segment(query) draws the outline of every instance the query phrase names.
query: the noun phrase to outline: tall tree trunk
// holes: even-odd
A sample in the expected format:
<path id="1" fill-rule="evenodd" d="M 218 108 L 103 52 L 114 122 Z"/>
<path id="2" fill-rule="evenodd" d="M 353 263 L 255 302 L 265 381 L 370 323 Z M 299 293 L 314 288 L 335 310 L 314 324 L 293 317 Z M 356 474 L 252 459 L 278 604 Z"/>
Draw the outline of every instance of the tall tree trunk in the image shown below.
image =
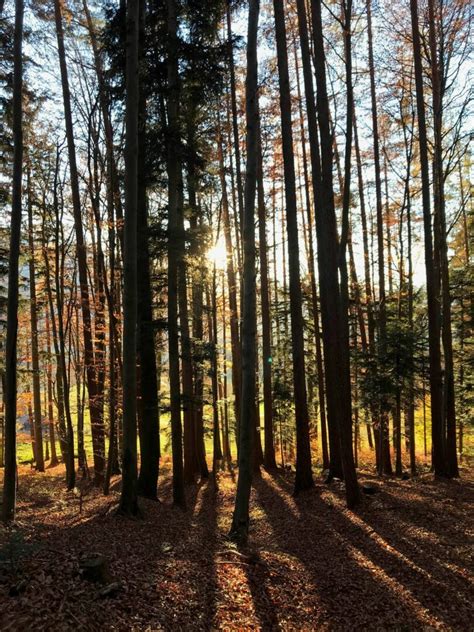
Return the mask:
<path id="1" fill-rule="evenodd" d="M 102 406 L 97 395 L 96 372 L 92 334 L 92 326 L 87 273 L 87 253 L 83 230 L 81 205 L 71 105 L 71 100 L 64 40 L 63 26 L 60 0 L 54 0 L 56 32 L 63 98 L 65 124 L 68 148 L 71 192 L 73 209 L 81 300 L 84 344 L 84 360 L 86 368 L 94 459 L 94 480 L 97 485 L 101 485 L 103 481 L 105 458 L 105 442 L 103 421 L 101 411 Z"/>
<path id="2" fill-rule="evenodd" d="M 138 117 L 139 93 L 138 59 L 139 37 L 139 0 L 129 0 L 127 6 L 126 75 L 126 88 L 125 119 L 126 127 L 125 150 L 125 214 L 124 237 L 123 348 L 123 429 L 122 485 L 119 511 L 127 515 L 134 515 L 138 514 L 137 485 L 137 377 L 136 364 L 137 342 L 137 210 L 138 200 Z"/>
<path id="3" fill-rule="evenodd" d="M 2 517 L 7 524 L 15 519 L 16 500 L 16 473 L 17 469 L 16 458 L 17 365 L 18 298 L 20 239 L 21 235 L 23 148 L 23 121 L 22 104 L 23 72 L 22 53 L 24 5 L 23 0 L 15 0 L 15 18 L 13 52 L 14 56 L 13 83 L 13 146 L 14 150 L 13 161 L 12 200 L 11 206 L 7 309 L 7 323 L 5 361 L 5 467 L 3 488 Z"/>
<path id="4" fill-rule="evenodd" d="M 179 354 L 178 323 L 178 270 L 180 251 L 178 206 L 179 200 L 180 166 L 176 146 L 179 141 L 178 114 L 178 68 L 176 0 L 167 0 L 168 56 L 168 110 L 167 153 L 168 189 L 168 325 L 170 398 L 173 472 L 173 503 L 181 507 L 185 507 L 181 414 L 181 400 Z"/>
<path id="5" fill-rule="evenodd" d="M 326 342 L 324 354 L 329 361 L 326 371 L 327 392 L 332 388 L 333 408 L 335 415 L 333 421 L 336 425 L 339 439 L 342 471 L 345 481 L 347 506 L 351 508 L 359 502 L 359 492 L 352 451 L 352 430 L 349 361 L 347 298 L 347 277 L 342 279 L 343 287 L 339 287 L 338 268 L 345 268 L 345 241 L 347 241 L 348 218 L 346 218 L 340 246 L 338 242 L 337 225 L 335 212 L 333 184 L 333 140 L 331 131 L 329 105 L 326 82 L 325 57 L 320 0 L 312 0 L 312 18 L 317 90 L 317 105 L 318 119 L 321 141 L 321 187 L 321 210 L 323 214 L 321 218 L 320 237 L 318 241 L 318 256 L 321 252 L 320 269 L 321 305 L 325 304 L 323 311 L 323 335 L 326 328 Z M 342 395 L 336 391 L 338 380 L 342 380 Z M 344 266 L 339 265 L 344 258 Z"/>
<path id="6" fill-rule="evenodd" d="M 239 468 L 234 510 L 230 534 L 232 538 L 241 542 L 246 542 L 248 536 L 249 520 L 249 505 L 253 471 L 252 456 L 254 433 L 256 386 L 256 267 L 255 244 L 255 207 L 258 161 L 259 130 L 258 117 L 258 89 L 257 41 L 259 6 L 259 0 L 250 0 L 249 5 L 247 51 L 246 100 L 246 143 L 247 155 L 243 228 L 243 310 L 242 333 L 242 392 L 240 430 L 239 436 L 240 444 L 238 463 Z"/>
<path id="7" fill-rule="evenodd" d="M 233 252 L 228 199 L 224 165 L 222 142 L 222 136 L 219 132 L 218 146 L 217 149 L 218 153 L 220 180 L 222 192 L 222 214 L 224 234 L 226 246 L 227 260 L 226 267 L 229 292 L 230 324 L 232 363 L 232 382 L 234 397 L 234 406 L 236 426 L 236 434 L 237 444 L 239 440 L 240 407 L 241 401 L 241 362 L 238 307 L 237 298 L 237 283 L 233 260 Z"/>
<path id="8" fill-rule="evenodd" d="M 48 413 L 49 435 L 51 451 L 50 467 L 55 467 L 59 462 L 56 450 L 56 436 L 53 406 L 53 387 L 52 370 L 51 347 L 51 343 L 50 320 L 48 312 L 48 308 L 46 308 L 46 314 L 45 318 L 46 324 L 46 342 L 47 364 L 46 372 L 47 374 L 47 397 Z"/>
<path id="9" fill-rule="evenodd" d="M 271 331 L 269 292 L 266 223 L 266 213 L 264 193 L 263 167 L 260 120 L 258 120 L 258 150 L 257 179 L 259 242 L 261 310 L 262 318 L 262 358 L 263 380 L 264 415 L 264 467 L 268 470 L 276 470 L 273 424 L 272 369 Z M 259 111 L 256 111 L 260 119 Z"/>
<path id="10" fill-rule="evenodd" d="M 41 399 L 40 369 L 39 360 L 38 333 L 37 299 L 36 294 L 36 272 L 34 242 L 33 229 L 33 216 L 31 186 L 30 169 L 28 166 L 27 173 L 27 195 L 29 256 L 29 277 L 30 299 L 31 342 L 33 380 L 34 414 L 35 441 L 36 449 L 36 469 L 41 472 L 44 472 L 44 461 L 42 422 Z"/>
<path id="11" fill-rule="evenodd" d="M 445 443 L 446 475 L 455 477 L 459 476 L 456 446 L 456 418 L 454 384 L 454 373 L 453 350 L 451 316 L 451 304 L 445 209 L 443 154 L 443 108 L 440 66 L 440 58 L 436 38 L 436 27 L 441 17 L 436 13 L 443 11 L 443 3 L 436 3 L 439 8 L 436 12 L 434 0 L 428 0 L 429 34 L 433 112 L 434 144 L 433 170 L 434 210 L 435 219 L 434 224 L 435 235 L 434 244 L 434 256 L 439 262 L 441 282 L 441 293 L 440 302 L 442 306 L 442 338 L 444 361 L 443 431 Z"/>
<path id="12" fill-rule="evenodd" d="M 138 315 L 137 346 L 140 368 L 140 415 L 139 437 L 140 441 L 140 468 L 138 480 L 138 493 L 147 498 L 156 499 L 159 468 L 158 396 L 155 345 L 153 323 L 152 289 L 151 283 L 148 226 L 148 208 L 145 175 L 146 171 L 145 152 L 146 100 L 144 90 L 141 84 L 139 88 L 138 118 L 138 186 L 137 209 L 137 233 L 139 246 L 137 254 L 137 264 L 139 272 L 137 281 L 138 299 Z M 145 0 L 140 0 L 139 47 L 139 58 L 144 64 L 145 28 Z"/>
<path id="13" fill-rule="evenodd" d="M 208 317 L 209 327 L 209 336 L 212 347 L 211 372 L 213 410 L 213 473 L 215 478 L 217 475 L 216 469 L 218 464 L 222 459 L 223 455 L 221 446 L 219 424 L 219 415 L 218 404 L 219 396 L 218 373 L 218 350 L 217 327 L 217 274 L 215 264 L 214 266 L 212 280 L 212 299 L 208 292 L 208 298 L 207 302 L 211 307 Z M 224 432 L 224 456 L 229 460 L 228 439 Z"/>
<path id="14" fill-rule="evenodd" d="M 328 196 L 327 190 L 322 188 L 321 158 L 317 126 L 316 108 L 308 33 L 306 9 L 303 0 L 297 1 L 299 31 L 306 100 L 314 201 L 316 221 L 316 233 L 318 248 L 318 260 L 324 358 L 330 458 L 328 480 L 334 477 L 343 477 L 339 438 L 338 401 L 339 396 L 336 385 L 339 381 L 335 364 L 337 357 L 337 335 L 335 314 L 340 310 L 338 305 L 337 234 L 336 221 L 332 196 Z M 330 240 L 335 241 L 330 252 Z"/>
<path id="15" fill-rule="evenodd" d="M 185 258 L 185 241 L 184 214 L 182 195 L 182 182 L 180 182 L 179 189 L 178 215 L 179 249 L 178 272 L 178 295 L 181 348 L 182 396 L 184 431 L 183 435 L 184 451 L 184 480 L 185 484 L 193 483 L 198 469 L 198 464 L 196 440 L 194 405 L 194 393 L 192 363 L 192 350 L 189 323 L 187 280 L 187 266 Z"/>
<path id="16" fill-rule="evenodd" d="M 55 256 L 54 275 L 57 313 L 57 335 L 59 364 L 61 373 L 61 380 L 64 398 L 65 430 L 66 464 L 66 479 L 68 490 L 73 490 L 75 483 L 74 435 L 70 405 L 70 379 L 66 359 L 66 329 L 64 315 L 64 286 L 61 282 L 63 278 L 64 266 L 64 238 L 62 221 L 63 217 L 63 206 L 60 210 L 60 201 L 58 193 L 59 184 L 58 180 L 59 174 L 58 170 L 59 156 L 57 151 L 56 167 L 53 188 L 53 203 L 55 215 L 54 235 L 55 241 Z M 54 319 L 54 310 L 52 302 L 50 306 L 52 319 Z M 47 275 L 49 279 L 49 262 L 46 262 Z M 62 243 L 60 246 L 60 234 Z M 61 248 L 63 252 L 59 253 Z"/>
<path id="17" fill-rule="evenodd" d="M 418 0 L 410 0 L 414 64 L 417 108 L 422 189 L 424 241 L 428 310 L 430 385 L 433 468 L 436 476 L 442 476 L 446 475 L 444 442 L 443 438 L 442 397 L 442 382 L 440 341 L 439 276 L 439 264 L 437 259 L 433 257 L 433 243 L 430 192 L 430 177 L 428 159 L 428 148 L 425 111 L 422 58 L 418 16 Z"/>
<path id="18" fill-rule="evenodd" d="M 314 484 L 312 474 L 308 408 L 307 403 L 305 362 L 304 353 L 304 335 L 300 273 L 295 178 L 291 109 L 285 17 L 282 0 L 273 0 L 274 12 L 280 92 L 280 105 L 283 151 L 288 248 L 292 352 L 296 426 L 296 441 L 297 445 L 296 460 L 295 493 L 311 488 Z"/>
<path id="19" fill-rule="evenodd" d="M 229 57 L 231 103 L 232 115 L 232 129 L 236 168 L 237 189 L 238 211 L 238 221 L 237 226 L 241 231 L 243 228 L 244 197 L 242 181 L 241 168 L 240 141 L 239 136 L 236 89 L 235 66 L 234 61 L 232 35 L 231 14 L 231 0 L 226 0 L 227 41 L 229 49 L 228 53 Z M 238 241 L 240 241 L 239 230 L 236 236 Z"/>
<path id="20" fill-rule="evenodd" d="M 301 139 L 303 158 L 303 167 L 307 217 L 308 267 L 310 279 L 311 291 L 311 301 L 313 325 L 315 333 L 316 361 L 319 405 L 321 428 L 322 460 L 323 470 L 329 470 L 329 456 L 327 434 L 326 409 L 326 400 L 324 384 L 324 373 L 319 320 L 318 304 L 315 269 L 315 260 L 313 234 L 313 216 L 311 208 L 310 187 L 306 149 L 306 138 L 304 124 L 301 91 L 300 87 L 299 72 L 297 61 L 296 37 L 294 41 L 295 51 L 295 55 L 300 122 Z"/>
<path id="21" fill-rule="evenodd" d="M 378 354 L 378 372 L 385 365 L 387 344 L 386 339 L 386 305 L 384 251 L 384 226 L 381 173 L 379 139 L 377 106 L 372 34 L 372 0 L 367 0 L 368 40 L 368 51 L 372 122 L 376 198 L 378 269 L 379 303 L 378 323 L 379 327 Z M 379 443 L 380 447 L 379 474 L 392 475 L 388 427 L 388 405 L 385 395 L 381 391 L 379 405 Z"/>

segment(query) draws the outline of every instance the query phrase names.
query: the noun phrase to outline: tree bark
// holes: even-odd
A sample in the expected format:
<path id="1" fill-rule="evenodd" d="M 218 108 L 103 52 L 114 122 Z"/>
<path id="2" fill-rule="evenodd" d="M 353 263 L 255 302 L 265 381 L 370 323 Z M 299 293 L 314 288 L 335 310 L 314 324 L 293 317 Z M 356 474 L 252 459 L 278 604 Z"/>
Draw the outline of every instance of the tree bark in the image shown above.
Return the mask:
<path id="1" fill-rule="evenodd" d="M 430 387 L 431 409 L 433 470 L 438 477 L 446 475 L 442 411 L 442 382 L 440 340 L 439 277 L 439 266 L 438 261 L 433 255 L 433 243 L 430 192 L 430 177 L 428 161 L 428 148 L 426 122 L 420 35 L 418 19 L 418 0 L 410 0 L 413 49 L 419 138 L 419 145 L 421 172 L 425 258 L 428 312 Z"/>
<path id="2" fill-rule="evenodd" d="M 168 58 L 168 115 L 167 148 L 168 196 L 168 325 L 170 398 L 173 470 L 173 501 L 175 505 L 185 507 L 181 414 L 181 398 L 179 356 L 178 321 L 178 268 L 180 252 L 178 207 L 179 199 L 180 166 L 176 146 L 179 140 L 178 117 L 178 84 L 177 29 L 176 4 L 175 0 L 167 0 Z"/>
<path id="3" fill-rule="evenodd" d="M 295 176 L 291 108 L 291 98 L 289 80 L 285 16 L 282 0 L 273 0 L 274 12 L 280 92 L 280 105 L 283 151 L 288 248 L 292 352 L 296 426 L 296 461 L 295 494 L 314 486 L 312 472 L 306 385 L 304 350 L 304 335 L 300 273 Z"/>
<path id="4" fill-rule="evenodd" d="M 242 390 L 240 431 L 239 468 L 234 510 L 230 533 L 230 537 L 240 542 L 246 542 L 248 536 L 249 520 L 249 507 L 253 468 L 252 459 L 254 432 L 256 386 L 256 267 L 255 244 L 255 205 L 258 163 L 259 128 L 258 117 L 258 89 L 257 41 L 259 6 L 259 0 L 250 0 L 249 5 L 247 51 L 246 100 L 246 143 L 247 155 L 243 228 L 243 307 L 242 336 Z"/>
<path id="5" fill-rule="evenodd" d="M 19 278 L 19 260 L 21 231 L 22 199 L 23 143 L 23 113 L 22 109 L 23 71 L 22 51 L 24 6 L 23 0 L 15 0 L 14 53 L 13 86 L 13 172 L 10 229 L 10 242 L 8 280 L 6 346 L 5 355 L 5 467 L 3 488 L 2 517 L 5 523 L 11 522 L 15 519 L 16 499 L 16 482 L 17 470 L 16 457 L 17 365 L 18 296 Z"/>
<path id="6" fill-rule="evenodd" d="M 38 340 L 38 322 L 36 288 L 36 272 L 33 227 L 33 218 L 30 171 L 28 166 L 27 173 L 27 193 L 29 260 L 30 311 L 31 329 L 31 344 L 33 379 L 34 415 L 35 441 L 36 451 L 36 469 L 41 472 L 45 470 L 44 461 L 42 421 L 41 398 L 40 370 Z"/>
<path id="7" fill-rule="evenodd" d="M 123 405 L 122 484 L 119 511 L 126 515 L 135 515 L 139 512 L 137 494 L 137 377 L 136 364 L 137 342 L 137 227 L 138 181 L 138 110 L 139 88 L 138 64 L 139 16 L 139 0 L 129 0 L 127 7 L 126 72 L 126 87 L 125 120 L 126 127 L 125 148 L 125 209 L 124 242 L 123 341 Z"/>
<path id="8" fill-rule="evenodd" d="M 92 335 L 92 326 L 87 273 L 87 254 L 83 231 L 82 216 L 74 135 L 68 74 L 65 49 L 61 7 L 60 0 L 54 0 L 55 20 L 64 109 L 64 113 L 69 159 L 70 181 L 73 209 L 81 300 L 84 344 L 84 360 L 86 368 L 94 457 L 94 478 L 95 484 L 100 486 L 103 482 L 105 458 L 105 445 L 103 419 L 101 413 L 101 403 L 97 397 L 96 371 Z"/>

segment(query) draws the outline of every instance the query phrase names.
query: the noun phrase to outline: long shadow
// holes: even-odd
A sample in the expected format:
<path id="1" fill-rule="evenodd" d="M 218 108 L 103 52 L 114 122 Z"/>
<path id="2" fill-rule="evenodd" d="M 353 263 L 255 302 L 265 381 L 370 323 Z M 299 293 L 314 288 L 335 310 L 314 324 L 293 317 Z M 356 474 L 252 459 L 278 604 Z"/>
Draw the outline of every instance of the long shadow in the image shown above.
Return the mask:
<path id="1" fill-rule="evenodd" d="M 245 572 L 252 597 L 255 613 L 262 630 L 272 630 L 279 629 L 276 606 L 272 598 L 269 588 L 272 581 L 271 575 L 266 561 L 260 556 L 258 552 L 251 548 L 246 550 L 250 560 L 244 567 Z"/>
<path id="2" fill-rule="evenodd" d="M 440 605 L 440 584 L 424 574 L 421 574 L 386 550 L 356 523 L 351 522 L 335 504 L 331 507 L 316 494 L 310 493 L 298 497 L 294 503 L 300 515 L 293 527 L 293 532 L 288 533 L 288 522 L 283 519 L 289 508 L 281 494 L 290 492 L 288 482 L 280 477 L 276 481 L 281 489 L 277 490 L 264 479 L 256 484 L 259 499 L 273 528 L 278 545 L 283 551 L 287 551 L 298 559 L 312 578 L 312 590 L 316 592 L 329 620 L 336 630 L 362 626 L 372 628 L 375 622 L 380 626 L 422 626 L 427 624 L 426 609 L 449 627 L 454 615 L 447 612 L 446 605 Z M 356 620 L 351 623 L 340 613 L 345 611 L 341 600 L 348 600 L 347 612 L 354 613 Z M 372 607 L 377 604 L 383 604 L 383 612 L 374 612 Z M 466 615 L 464 602 L 462 614 Z M 359 604 L 356 611 L 353 604 Z M 363 604 L 368 604 L 364 612 Z"/>
<path id="3" fill-rule="evenodd" d="M 0 629 L 44 630 L 49 629 L 107 630 L 112 629 L 178 629 L 194 630 L 211 629 L 215 602 L 216 587 L 212 548 L 216 540 L 216 510 L 211 485 L 191 486 L 187 489 L 187 511 L 171 506 L 171 494 L 160 489 L 161 503 L 140 499 L 144 519 L 129 519 L 117 515 L 112 511 L 104 515 L 98 507 L 103 507 L 98 496 L 92 496 L 81 517 L 74 510 L 67 514 L 52 509 L 44 524 L 33 533 L 20 525 L 30 542 L 36 545 L 32 553 L 20 551 L 18 578 L 26 580 L 24 591 L 16 598 L 8 597 L 11 581 L 18 581 L 16 577 L 6 577 L 4 582 L 0 581 Z M 79 575 L 79 558 L 97 552 L 107 558 L 112 578 L 122 584 L 116 597 L 100 599 L 100 586 L 82 580 Z M 195 504 L 200 501 L 200 507 L 196 515 Z M 118 499 L 118 495 L 111 495 L 110 499 Z"/>

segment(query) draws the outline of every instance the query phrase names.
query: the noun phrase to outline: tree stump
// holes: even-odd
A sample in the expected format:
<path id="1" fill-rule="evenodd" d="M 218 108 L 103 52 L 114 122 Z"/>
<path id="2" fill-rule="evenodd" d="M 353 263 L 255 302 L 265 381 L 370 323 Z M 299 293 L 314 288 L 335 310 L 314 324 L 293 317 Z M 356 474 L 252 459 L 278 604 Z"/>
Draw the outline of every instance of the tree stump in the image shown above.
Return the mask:
<path id="1" fill-rule="evenodd" d="M 361 487 L 364 494 L 370 495 L 374 495 L 378 492 L 378 488 L 377 485 L 370 483 L 363 483 Z"/>
<path id="2" fill-rule="evenodd" d="M 108 584 L 111 578 L 108 567 L 108 562 L 106 558 L 99 554 L 95 553 L 90 555 L 82 557 L 79 563 L 80 569 L 80 574 L 82 578 L 90 582 Z"/>

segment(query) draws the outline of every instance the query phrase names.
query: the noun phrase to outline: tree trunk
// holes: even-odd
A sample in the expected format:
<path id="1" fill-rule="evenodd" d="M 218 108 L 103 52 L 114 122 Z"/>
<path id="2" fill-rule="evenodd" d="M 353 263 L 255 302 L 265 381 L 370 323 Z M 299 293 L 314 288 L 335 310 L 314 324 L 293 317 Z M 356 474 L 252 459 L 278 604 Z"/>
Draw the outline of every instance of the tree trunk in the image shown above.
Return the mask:
<path id="1" fill-rule="evenodd" d="M 314 484 L 312 475 L 308 409 L 305 377 L 304 336 L 300 274 L 297 214 L 291 107 L 291 98 L 289 82 L 288 61 L 284 7 L 282 0 L 273 0 L 274 10 L 280 93 L 280 102 L 285 188 L 290 290 L 291 333 L 292 345 L 293 373 L 296 425 L 296 440 L 297 444 L 296 461 L 295 493 L 311 488 Z"/>
<path id="2" fill-rule="evenodd" d="M 367 0 L 368 40 L 368 52 L 370 83 L 372 122 L 375 180 L 376 198 L 377 233 L 378 266 L 379 302 L 378 324 L 379 328 L 378 353 L 378 371 L 382 370 L 386 360 L 386 305 L 385 282 L 384 247 L 384 227 L 379 139 L 377 105 L 376 95 L 372 35 L 372 19 L 371 15 L 372 5 L 372 0 Z M 379 411 L 379 441 L 380 449 L 379 474 L 392 475 L 388 427 L 388 404 L 384 394 L 380 392 Z"/>
<path id="3" fill-rule="evenodd" d="M 259 126 L 258 121 L 258 89 L 257 40 L 258 26 L 259 0 L 250 0 L 249 5 L 247 51 L 246 100 L 246 143 L 247 155 L 243 228 L 243 307 L 242 336 L 242 392 L 240 430 L 239 469 L 234 511 L 230 533 L 231 537 L 240 542 L 246 542 L 248 536 L 249 520 L 249 506 L 252 478 L 252 455 L 254 432 L 256 385 L 256 269 L 255 242 L 255 203 L 258 165 Z"/>
<path id="4" fill-rule="evenodd" d="M 175 0 L 167 0 L 168 24 L 168 107 L 167 154 L 168 188 L 168 322 L 170 399 L 173 467 L 173 503 L 185 508 L 184 480 L 182 442 L 180 375 L 179 360 L 178 318 L 178 268 L 180 252 L 178 207 L 179 197 L 180 167 L 176 147 L 179 141 L 178 114 L 178 85 L 177 30 L 176 5 Z"/>
<path id="5" fill-rule="evenodd" d="M 103 483 L 105 457 L 105 445 L 103 421 L 101 411 L 101 403 L 97 397 L 96 371 L 92 335 L 92 326 L 87 273 L 87 260 L 86 245 L 84 240 L 81 204 L 71 106 L 71 102 L 65 49 L 61 7 L 60 0 L 54 0 L 56 31 L 63 97 L 64 113 L 69 158 L 70 180 L 76 240 L 76 246 L 80 287 L 84 344 L 84 360 L 86 368 L 94 459 L 94 479 L 96 486 Z"/>
<path id="6" fill-rule="evenodd" d="M 33 381 L 34 413 L 35 443 L 36 449 L 36 469 L 41 472 L 45 470 L 44 461 L 42 422 L 41 399 L 40 368 L 39 364 L 38 331 L 37 303 L 36 290 L 36 273 L 34 243 L 33 228 L 33 217 L 31 187 L 30 172 L 29 166 L 27 171 L 28 225 L 29 261 L 30 314 L 31 324 L 31 342 Z"/>
<path id="7" fill-rule="evenodd" d="M 258 162 L 257 167 L 258 171 L 257 178 L 259 240 L 260 278 L 261 311 L 262 317 L 262 355 L 264 414 L 264 467 L 268 470 L 276 469 L 274 442 L 273 419 L 272 374 L 271 329 L 269 294 L 267 247 L 266 224 L 266 214 L 264 192 L 263 168 L 260 119 L 258 125 Z"/>
<path id="8" fill-rule="evenodd" d="M 148 208 L 145 175 L 145 151 L 146 101 L 144 88 L 140 85 L 139 92 L 138 133 L 139 137 L 138 152 L 137 235 L 139 246 L 137 254 L 137 264 L 139 272 L 137 281 L 138 301 L 138 312 L 137 349 L 140 367 L 140 409 L 139 413 L 140 467 L 138 482 L 138 494 L 151 499 L 157 499 L 157 486 L 159 470 L 159 442 L 157 377 L 154 332 L 153 327 L 153 304 L 150 269 L 148 222 Z M 145 20 L 146 4 L 144 0 L 140 0 L 139 33 L 139 57 L 143 62 L 145 39 Z"/>
<path id="9" fill-rule="evenodd" d="M 218 146 L 217 149 L 218 153 L 220 180 L 222 192 L 222 212 L 223 226 L 227 255 L 227 277 L 229 292 L 230 324 L 232 363 L 232 382 L 234 397 L 234 405 L 236 428 L 236 436 L 237 444 L 239 444 L 239 431 L 240 415 L 241 393 L 241 364 L 240 347 L 239 320 L 237 298 L 237 283 L 233 260 L 233 251 L 227 190 L 227 185 L 225 175 L 222 141 L 222 136 L 219 132 Z"/>
<path id="10" fill-rule="evenodd" d="M 24 5 L 23 0 L 15 0 L 15 18 L 13 51 L 14 57 L 13 84 L 13 172 L 10 229 L 10 239 L 7 308 L 7 323 L 5 361 L 5 467 L 3 488 L 2 517 L 7 524 L 15 519 L 16 500 L 16 424 L 17 402 L 17 346 L 19 267 L 22 203 L 23 133 L 22 93 L 23 85 L 23 66 L 22 53 Z"/>
<path id="11" fill-rule="evenodd" d="M 439 267 L 438 260 L 433 257 L 433 244 L 431 214 L 430 187 L 430 177 L 428 161 L 428 148 L 425 111 L 421 46 L 418 19 L 418 0 L 410 0 L 415 78 L 419 139 L 419 145 L 421 172 L 426 277 L 428 306 L 429 351 L 432 442 L 433 468 L 436 476 L 442 476 L 446 475 L 442 411 L 442 383 L 440 341 L 439 277 Z"/>
<path id="12" fill-rule="evenodd" d="M 126 92 L 125 115 L 126 132 L 125 141 L 125 204 L 124 249 L 123 332 L 123 428 L 122 486 L 119 511 L 126 515 L 134 515 L 138 514 L 137 485 L 137 373 L 136 369 L 137 335 L 137 245 L 138 124 L 139 86 L 138 68 L 139 12 L 139 0 L 129 0 L 127 7 L 126 76 Z"/>
<path id="13" fill-rule="evenodd" d="M 59 462 L 56 450 L 56 436 L 53 406 L 53 388 L 52 371 L 51 348 L 51 343 L 50 320 L 48 313 L 48 309 L 46 309 L 46 314 L 45 318 L 46 324 L 47 366 L 46 370 L 47 374 L 47 399 L 48 413 L 49 437 L 51 450 L 50 467 L 55 467 Z"/>
<path id="14" fill-rule="evenodd" d="M 433 168 L 434 211 L 435 218 L 434 223 L 435 236 L 433 257 L 439 261 L 441 280 L 441 293 L 440 302 L 442 306 L 442 336 L 444 364 L 443 421 L 443 439 L 445 443 L 445 472 L 447 476 L 455 477 L 459 476 L 456 446 L 456 418 L 454 384 L 453 346 L 452 339 L 451 312 L 451 303 L 447 246 L 445 207 L 443 156 L 443 109 L 439 52 L 436 40 L 436 27 L 439 17 L 435 12 L 434 0 L 428 0 L 429 30 L 429 38 L 433 111 L 434 145 Z"/>

